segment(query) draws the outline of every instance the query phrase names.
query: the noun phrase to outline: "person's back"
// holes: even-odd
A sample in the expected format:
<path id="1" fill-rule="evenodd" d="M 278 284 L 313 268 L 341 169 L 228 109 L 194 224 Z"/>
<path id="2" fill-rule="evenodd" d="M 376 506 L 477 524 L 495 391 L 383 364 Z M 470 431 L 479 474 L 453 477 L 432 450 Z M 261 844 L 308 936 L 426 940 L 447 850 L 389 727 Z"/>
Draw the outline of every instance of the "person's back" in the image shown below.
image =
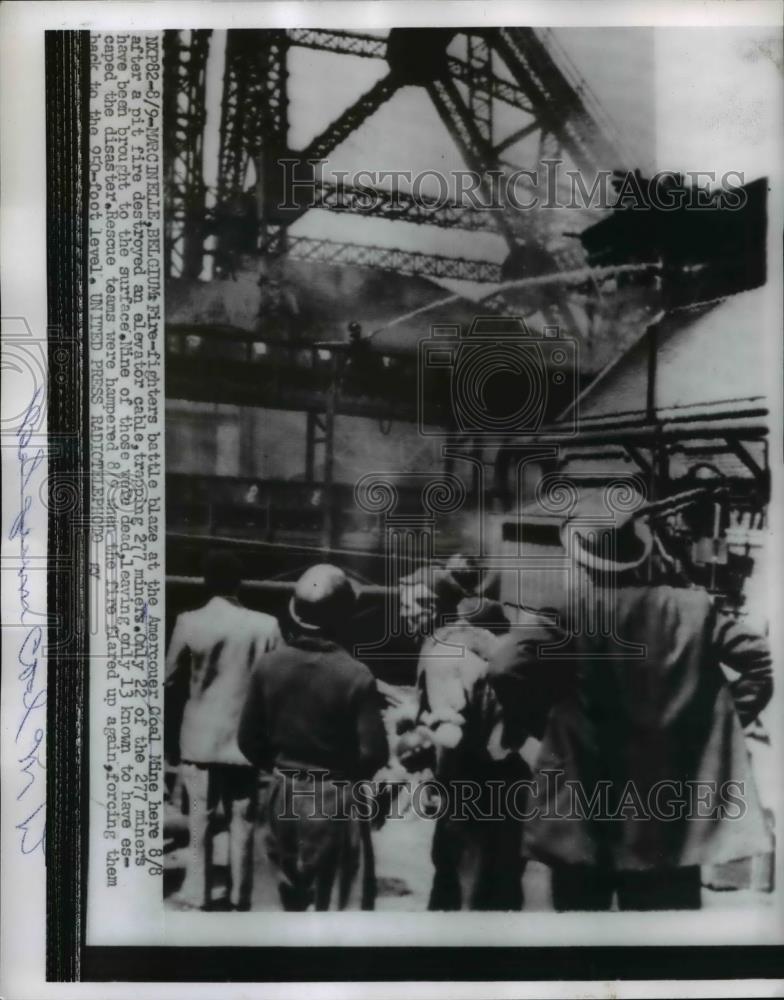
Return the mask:
<path id="1" fill-rule="evenodd" d="M 286 910 L 374 907 L 376 889 L 369 824 L 357 812 L 353 798 L 354 781 L 370 777 L 388 761 L 389 751 L 375 681 L 370 671 L 335 641 L 335 625 L 344 625 L 353 611 L 355 596 L 346 575 L 336 567 L 324 564 L 312 567 L 299 579 L 288 611 L 295 630 L 288 647 L 270 655 L 253 673 L 239 725 L 239 748 L 257 766 L 273 773 L 268 809 L 267 853 L 276 875 L 281 902 Z M 364 860 L 363 877 L 356 877 Z"/>
<path id="2" fill-rule="evenodd" d="M 300 636 L 290 639 L 290 645 L 271 654 L 253 675 L 248 699 L 247 720 L 242 729 L 242 744 L 256 762 L 268 766 L 314 768 L 323 769 L 335 775 L 353 778 L 369 777 L 386 762 L 388 754 L 378 706 L 379 701 L 372 672 L 335 642 L 323 637 Z M 256 726 L 255 718 L 262 716 L 265 724 Z"/>
<path id="3" fill-rule="evenodd" d="M 166 684 L 171 693 L 187 687 L 187 694 L 180 727 L 180 773 L 188 795 L 190 847 L 185 879 L 175 900 L 186 907 L 210 907 L 216 902 L 213 898 L 212 844 L 217 807 L 221 803 L 230 828 L 228 901 L 231 908 L 249 909 L 252 884 L 252 841 L 258 788 L 255 771 L 239 747 L 237 738 L 240 714 L 246 698 L 252 668 L 282 641 L 276 618 L 242 607 L 238 598 L 241 586 L 241 566 L 232 554 L 218 551 L 210 553 L 205 562 L 205 588 L 210 598 L 202 608 L 179 615 L 172 634 L 166 661 Z"/>
<path id="4" fill-rule="evenodd" d="M 717 612 L 706 592 L 685 587 L 632 585 L 593 591 L 598 618 L 614 624 L 605 634 L 573 633 L 568 647 L 576 681 L 550 715 L 538 770 L 564 767 L 565 777 L 580 783 L 589 796 L 599 781 L 609 782 L 608 813 L 626 804 L 626 822 L 613 819 L 592 824 L 593 853 L 609 856 L 617 869 L 700 864 L 763 851 L 768 840 L 761 823 L 741 729 L 771 696 L 770 654 L 765 640 L 747 631 L 741 622 Z M 743 791 L 748 809 L 731 823 L 704 822 L 708 814 L 679 823 L 677 812 L 693 808 L 689 799 L 699 783 L 712 790 L 708 811 L 728 805 L 720 798 L 733 780 Z M 547 821 L 530 826 L 531 842 L 540 847 L 546 838 Z M 730 687 L 720 665 L 738 670 L 739 679 Z M 651 815 L 633 822 L 635 811 Z"/>
<path id="5" fill-rule="evenodd" d="M 439 629 L 423 643 L 418 662 L 417 681 L 420 692 L 419 722 L 425 724 L 432 731 L 436 751 L 435 778 L 447 781 L 456 776 L 462 779 L 486 777 L 494 762 L 504 760 L 510 752 L 519 748 L 508 743 L 500 708 L 497 699 L 488 682 L 488 662 L 501 640 L 500 636 L 487 629 L 466 623 L 457 623 Z"/>
<path id="6" fill-rule="evenodd" d="M 244 704 L 252 669 L 261 657 L 279 645 L 281 640 L 277 621 L 272 616 L 245 608 L 234 599 L 215 595 L 200 609 L 180 614 L 170 644 L 169 659 L 172 671 L 186 657 L 189 675 L 188 696 L 183 715 L 180 740 L 180 753 L 184 760 L 200 763 L 248 764 L 237 743 L 237 731 L 240 713 Z"/>
<path id="7" fill-rule="evenodd" d="M 519 754 L 520 745 L 502 719 L 500 705 L 488 681 L 488 663 L 510 625 L 499 604 L 480 597 L 468 597 L 457 604 L 455 623 L 441 626 L 423 640 L 418 663 L 417 679 L 420 696 L 417 731 L 408 738 L 407 766 L 412 769 L 429 758 L 440 796 L 431 852 L 434 874 L 428 906 L 430 910 L 520 910 L 522 903 L 521 823 L 508 810 L 504 792 L 515 782 L 528 778 L 531 773 Z M 417 739 L 426 741 L 422 749 L 417 746 Z"/>
<path id="8" fill-rule="evenodd" d="M 589 528 L 563 526 L 564 543 L 573 558 L 571 616 L 566 628 L 521 635 L 502 646 L 490 664 L 491 681 L 507 716 L 522 712 L 527 702 L 538 702 L 543 735 L 531 805 L 536 817 L 526 824 L 525 842 L 531 854 L 553 866 L 553 893 L 556 909 L 607 909 L 616 890 L 621 909 L 690 908 L 700 906 L 700 866 L 764 852 L 770 847 L 741 730 L 762 709 L 771 696 L 771 660 L 767 643 L 736 619 L 718 612 L 706 591 L 644 582 L 653 546 L 653 533 L 642 521 L 626 515 L 613 530 L 612 546 L 592 544 Z M 739 679 L 728 685 L 721 665 L 736 670 Z"/>

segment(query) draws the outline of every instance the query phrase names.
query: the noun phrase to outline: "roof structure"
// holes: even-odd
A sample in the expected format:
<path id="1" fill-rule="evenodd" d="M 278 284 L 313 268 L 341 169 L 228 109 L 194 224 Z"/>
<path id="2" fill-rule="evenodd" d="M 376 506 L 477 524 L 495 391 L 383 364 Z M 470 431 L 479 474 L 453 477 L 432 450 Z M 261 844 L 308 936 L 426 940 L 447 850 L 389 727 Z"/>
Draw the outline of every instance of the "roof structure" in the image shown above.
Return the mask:
<path id="1" fill-rule="evenodd" d="M 772 294 L 768 285 L 728 297 L 673 310 L 649 325 L 639 339 L 617 359 L 608 365 L 584 391 L 576 404 L 582 421 L 630 419 L 651 414 L 659 420 L 694 413 L 712 414 L 718 411 L 740 411 L 765 404 L 770 387 L 771 364 L 776 364 L 776 359 L 766 356 L 774 339 L 764 333 L 777 323 Z M 651 385 L 651 341 L 655 341 L 655 376 Z"/>

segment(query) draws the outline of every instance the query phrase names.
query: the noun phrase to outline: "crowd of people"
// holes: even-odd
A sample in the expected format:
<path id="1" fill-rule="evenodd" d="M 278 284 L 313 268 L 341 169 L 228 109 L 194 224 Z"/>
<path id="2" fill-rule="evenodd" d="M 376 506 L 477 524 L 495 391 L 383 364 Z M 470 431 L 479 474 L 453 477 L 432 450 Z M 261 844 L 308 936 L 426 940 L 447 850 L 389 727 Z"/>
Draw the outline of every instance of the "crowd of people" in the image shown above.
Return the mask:
<path id="1" fill-rule="evenodd" d="M 372 841 L 390 791 L 379 779 L 392 759 L 426 789 L 432 824 L 430 910 L 522 910 L 525 864 L 532 858 L 549 865 L 555 910 L 697 909 L 701 898 L 700 867 L 771 851 L 771 834 L 756 792 L 743 732 L 772 697 L 772 666 L 768 644 L 737 618 L 720 613 L 706 590 L 674 584 L 651 568 L 658 540 L 642 516 L 616 514 L 609 546 L 576 522 L 567 531 L 573 582 L 582 596 L 567 615 L 554 609 L 512 609 L 500 603 L 470 559 L 456 555 L 442 567 L 424 566 L 399 581 L 399 611 L 420 646 L 414 699 L 401 699 L 352 654 L 351 621 L 357 596 L 345 572 L 330 564 L 313 565 L 297 582 L 284 621 L 241 606 L 239 563 L 229 553 L 211 553 L 205 567 L 206 605 L 177 617 L 167 656 L 167 685 L 187 679 L 187 697 L 180 730 L 180 772 L 189 803 L 189 845 L 185 879 L 175 899 L 179 906 L 210 909 L 212 841 L 220 808 L 229 830 L 229 908 L 250 909 L 255 825 L 264 823 L 268 866 L 276 881 L 280 904 L 285 910 L 373 909 L 376 896 Z M 264 802 L 259 803 L 260 773 L 266 775 Z"/>

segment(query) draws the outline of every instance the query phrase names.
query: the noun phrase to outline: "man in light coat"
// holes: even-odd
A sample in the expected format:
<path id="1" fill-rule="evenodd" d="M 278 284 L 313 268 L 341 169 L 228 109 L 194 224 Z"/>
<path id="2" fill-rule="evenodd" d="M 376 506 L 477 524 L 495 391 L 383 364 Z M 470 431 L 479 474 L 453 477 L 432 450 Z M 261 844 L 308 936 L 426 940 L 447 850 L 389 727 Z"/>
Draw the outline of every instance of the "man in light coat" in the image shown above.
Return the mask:
<path id="1" fill-rule="evenodd" d="M 530 778 L 530 770 L 518 752 L 525 738 L 505 726 L 500 707 L 487 679 L 488 662 L 510 625 L 500 605 L 483 593 L 481 575 L 464 556 L 453 556 L 444 568 L 424 567 L 400 581 L 401 610 L 410 629 L 423 639 L 417 669 L 419 703 L 415 730 L 404 734 L 400 743 L 406 747 L 400 761 L 412 772 L 426 766 L 431 768 L 443 796 L 435 824 L 431 851 L 434 873 L 428 905 L 429 910 L 521 910 L 523 903 L 522 825 L 506 807 L 505 794 L 512 784 Z"/>
<path id="2" fill-rule="evenodd" d="M 211 904 L 211 854 L 218 803 L 222 803 L 229 829 L 230 908 L 240 910 L 249 910 L 252 884 L 252 847 L 257 796 L 257 773 L 239 748 L 236 734 L 252 671 L 261 659 L 282 642 L 277 621 L 271 616 L 242 607 L 237 596 L 241 585 L 239 563 L 233 555 L 217 552 L 209 555 L 205 565 L 205 587 L 210 598 L 202 608 L 178 615 L 166 659 L 166 685 L 174 685 L 186 670 L 189 694 L 184 710 L 180 732 L 181 771 L 190 806 L 190 844 L 185 880 L 175 900 L 186 907 L 209 908 Z"/>
<path id="3" fill-rule="evenodd" d="M 701 902 L 700 866 L 767 852 L 770 846 L 741 729 L 755 718 L 772 696 L 771 656 L 766 642 L 740 621 L 719 613 L 705 590 L 649 580 L 655 540 L 649 526 L 632 512 L 613 511 L 596 498 L 588 499 L 565 526 L 562 538 L 572 558 L 573 616 L 565 632 L 546 626 L 514 633 L 493 655 L 488 672 L 505 715 L 523 719 L 543 736 L 524 839 L 529 854 L 551 866 L 554 905 L 557 910 L 608 910 L 616 893 L 620 909 L 695 909 Z M 737 672 L 737 681 L 728 684 L 722 664 Z"/>

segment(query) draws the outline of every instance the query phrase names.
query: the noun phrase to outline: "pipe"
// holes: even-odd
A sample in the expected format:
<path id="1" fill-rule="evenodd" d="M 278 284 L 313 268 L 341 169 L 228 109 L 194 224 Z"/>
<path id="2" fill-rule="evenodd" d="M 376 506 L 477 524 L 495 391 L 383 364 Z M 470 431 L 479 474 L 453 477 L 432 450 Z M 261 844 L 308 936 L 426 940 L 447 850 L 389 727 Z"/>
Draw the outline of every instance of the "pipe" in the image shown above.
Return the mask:
<path id="1" fill-rule="evenodd" d="M 710 439 L 722 437 L 726 434 L 740 432 L 744 439 L 760 439 L 768 435 L 768 427 L 763 424 L 750 423 L 740 427 L 735 423 L 700 424 L 688 426 L 668 424 L 625 428 L 610 428 L 578 433 L 574 435 L 562 434 L 553 434 L 535 439 L 536 443 L 570 444 L 574 446 L 628 442 L 633 443 L 653 443 L 659 440 L 675 441 L 701 438 Z"/>
<path id="2" fill-rule="evenodd" d="M 263 593 L 289 594 L 293 592 L 297 581 L 267 580 L 251 580 L 242 582 L 241 589 Z M 169 585 L 204 588 L 204 581 L 202 577 L 171 574 L 166 574 L 166 584 Z M 359 596 L 385 596 L 390 593 L 389 588 L 381 585 L 358 583 L 354 582 L 353 586 Z"/>

